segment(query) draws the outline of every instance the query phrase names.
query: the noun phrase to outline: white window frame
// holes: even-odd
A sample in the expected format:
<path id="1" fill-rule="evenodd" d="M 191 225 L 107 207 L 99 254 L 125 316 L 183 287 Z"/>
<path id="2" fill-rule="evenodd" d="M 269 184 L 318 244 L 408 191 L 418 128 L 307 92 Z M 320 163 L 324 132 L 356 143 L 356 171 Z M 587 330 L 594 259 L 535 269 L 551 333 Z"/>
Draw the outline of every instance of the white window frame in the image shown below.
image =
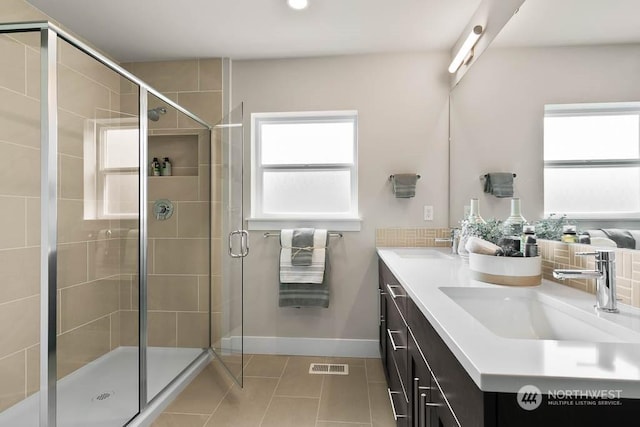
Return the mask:
<path id="1" fill-rule="evenodd" d="M 640 102 L 619 102 L 617 103 L 566 104 L 545 105 L 544 118 L 551 117 L 562 117 L 618 115 L 626 114 L 640 116 Z M 590 160 L 544 160 L 544 170 L 552 168 L 579 168 L 583 169 L 609 167 L 619 168 L 624 167 L 640 167 L 640 153 L 638 158 L 628 159 L 615 159 L 617 158 Z M 545 217 L 551 214 L 566 214 L 569 219 L 582 219 L 603 220 L 640 219 L 640 212 L 551 212 L 545 204 L 544 209 Z M 638 142 L 640 145 L 640 136 Z"/>
<path id="2" fill-rule="evenodd" d="M 138 213 L 117 213 L 109 212 L 108 200 L 106 198 L 106 175 L 116 175 L 125 174 L 139 176 L 139 167 L 117 168 L 108 168 L 104 167 L 106 132 L 111 129 L 139 129 L 137 118 L 126 118 L 124 119 L 101 119 L 89 120 L 85 121 L 84 144 L 84 219 L 90 220 L 111 219 L 135 219 L 139 217 Z M 136 152 L 138 152 L 138 143 L 136 139 Z"/>
<path id="3" fill-rule="evenodd" d="M 251 113 L 251 172 L 251 216 L 248 220 L 248 227 L 252 230 L 271 230 L 292 227 L 308 227 L 325 228 L 337 231 L 359 231 L 361 226 L 361 220 L 358 215 L 358 120 L 357 111 L 351 110 L 338 111 L 279 112 L 273 113 Z M 271 123 L 317 123 L 325 121 L 335 122 L 342 121 L 354 123 L 353 148 L 353 163 L 314 164 L 306 165 L 294 164 L 262 165 L 261 160 L 261 125 Z M 350 171 L 351 179 L 351 211 L 342 214 L 334 213 L 264 213 L 262 204 L 263 184 L 263 172 L 275 170 L 286 171 Z"/>

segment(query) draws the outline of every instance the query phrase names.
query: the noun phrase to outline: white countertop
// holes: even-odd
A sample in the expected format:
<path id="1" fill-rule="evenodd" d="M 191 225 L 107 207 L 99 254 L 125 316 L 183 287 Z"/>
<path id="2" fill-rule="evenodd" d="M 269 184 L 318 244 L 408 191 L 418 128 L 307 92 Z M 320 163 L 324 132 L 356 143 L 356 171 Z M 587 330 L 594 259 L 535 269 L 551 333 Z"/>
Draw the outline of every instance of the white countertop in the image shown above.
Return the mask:
<path id="1" fill-rule="evenodd" d="M 448 259 L 399 256 L 400 252 L 407 254 L 408 248 L 378 248 L 377 252 L 477 385 L 482 391 L 511 392 L 516 393 L 523 386 L 529 384 L 536 386 L 546 393 L 551 390 L 620 390 L 622 398 L 640 398 L 640 343 L 585 342 L 504 338 L 493 333 L 438 288 L 443 287 L 504 287 L 470 279 L 468 264 L 455 254 Z M 623 304 L 619 304 L 620 314 L 596 313 L 594 309 L 595 296 L 544 279 L 540 286 L 526 288 L 554 298 L 578 308 L 589 314 L 625 327 L 640 334 L 640 310 Z M 432 249 L 450 255 L 450 249 Z"/>

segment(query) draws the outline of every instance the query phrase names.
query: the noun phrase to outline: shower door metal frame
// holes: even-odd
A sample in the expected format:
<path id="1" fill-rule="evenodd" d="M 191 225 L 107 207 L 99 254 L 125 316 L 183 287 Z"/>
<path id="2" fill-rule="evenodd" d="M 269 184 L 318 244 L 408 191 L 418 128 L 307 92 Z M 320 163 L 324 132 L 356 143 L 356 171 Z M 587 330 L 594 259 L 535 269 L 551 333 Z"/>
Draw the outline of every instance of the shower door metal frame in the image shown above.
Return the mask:
<path id="1" fill-rule="evenodd" d="M 140 415 L 161 409 L 160 394 L 176 394 L 180 389 L 178 378 L 193 378 L 211 358 L 211 350 L 205 350 L 152 400 L 148 402 L 146 361 L 147 339 L 147 241 L 148 232 L 147 228 L 148 210 L 146 199 L 148 189 L 146 173 L 148 154 L 146 148 L 148 133 L 148 125 L 146 119 L 148 93 L 152 94 L 171 107 L 198 123 L 211 132 L 212 126 L 199 117 L 178 104 L 91 47 L 51 22 L 37 21 L 0 24 L 0 34 L 40 32 L 40 51 L 41 100 L 40 104 L 41 136 L 41 271 L 40 289 L 41 295 L 40 348 L 40 427 L 55 427 L 57 422 L 57 338 L 56 333 L 57 305 L 57 253 L 58 233 L 57 229 L 58 137 L 57 42 L 60 38 L 125 78 L 139 86 L 139 166 L 140 170 L 139 191 L 139 290 L 139 333 L 140 338 L 139 355 L 139 411 L 127 425 L 140 425 L 146 421 Z"/>
<path id="2" fill-rule="evenodd" d="M 57 100 L 57 34 L 50 29 L 44 28 L 40 30 L 41 40 L 41 108 L 41 271 L 41 287 L 40 303 L 41 307 L 40 350 L 40 425 L 56 426 L 50 422 L 57 418 L 57 339 L 56 335 L 57 303 L 57 188 L 58 167 L 57 162 L 58 151 Z"/>

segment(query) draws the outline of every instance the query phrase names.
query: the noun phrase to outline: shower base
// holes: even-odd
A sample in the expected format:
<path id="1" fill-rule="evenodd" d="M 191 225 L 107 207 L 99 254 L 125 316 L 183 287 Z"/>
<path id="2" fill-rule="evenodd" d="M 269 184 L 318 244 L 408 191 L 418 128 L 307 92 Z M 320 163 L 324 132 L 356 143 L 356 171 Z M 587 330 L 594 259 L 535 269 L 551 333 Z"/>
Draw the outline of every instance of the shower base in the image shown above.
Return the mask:
<path id="1" fill-rule="evenodd" d="M 69 375 L 58 381 L 57 427 L 121 427 L 138 413 L 138 347 L 119 347 Z M 203 349 L 149 347 L 147 351 L 148 377 L 148 397 L 152 398 L 173 380 L 182 370 L 202 353 Z M 0 413 L 0 427 L 37 427 L 39 423 L 39 392 Z"/>

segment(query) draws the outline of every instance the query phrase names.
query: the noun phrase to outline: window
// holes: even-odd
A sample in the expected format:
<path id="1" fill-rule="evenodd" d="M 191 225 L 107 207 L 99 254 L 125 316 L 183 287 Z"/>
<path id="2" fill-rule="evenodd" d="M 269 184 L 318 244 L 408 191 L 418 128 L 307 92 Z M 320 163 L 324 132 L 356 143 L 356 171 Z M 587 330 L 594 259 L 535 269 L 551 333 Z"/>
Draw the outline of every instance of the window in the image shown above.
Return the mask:
<path id="1" fill-rule="evenodd" d="M 640 218 L 640 103 L 615 103 L 611 104 L 585 104 L 545 105 L 544 130 L 544 205 L 545 215 L 556 213 L 579 219 L 625 219 Z"/>
<path id="2" fill-rule="evenodd" d="M 138 147 L 139 131 L 135 118 L 135 124 L 116 119 L 112 120 L 88 120 L 85 133 L 85 219 L 132 219 L 138 217 L 139 159 Z"/>
<path id="3" fill-rule="evenodd" d="M 288 222 L 292 226 L 308 225 L 339 230 L 359 229 L 357 194 L 357 113 L 353 111 L 331 112 L 275 113 L 252 113 L 252 217 L 248 223 L 251 229 L 269 229 L 280 228 Z"/>

